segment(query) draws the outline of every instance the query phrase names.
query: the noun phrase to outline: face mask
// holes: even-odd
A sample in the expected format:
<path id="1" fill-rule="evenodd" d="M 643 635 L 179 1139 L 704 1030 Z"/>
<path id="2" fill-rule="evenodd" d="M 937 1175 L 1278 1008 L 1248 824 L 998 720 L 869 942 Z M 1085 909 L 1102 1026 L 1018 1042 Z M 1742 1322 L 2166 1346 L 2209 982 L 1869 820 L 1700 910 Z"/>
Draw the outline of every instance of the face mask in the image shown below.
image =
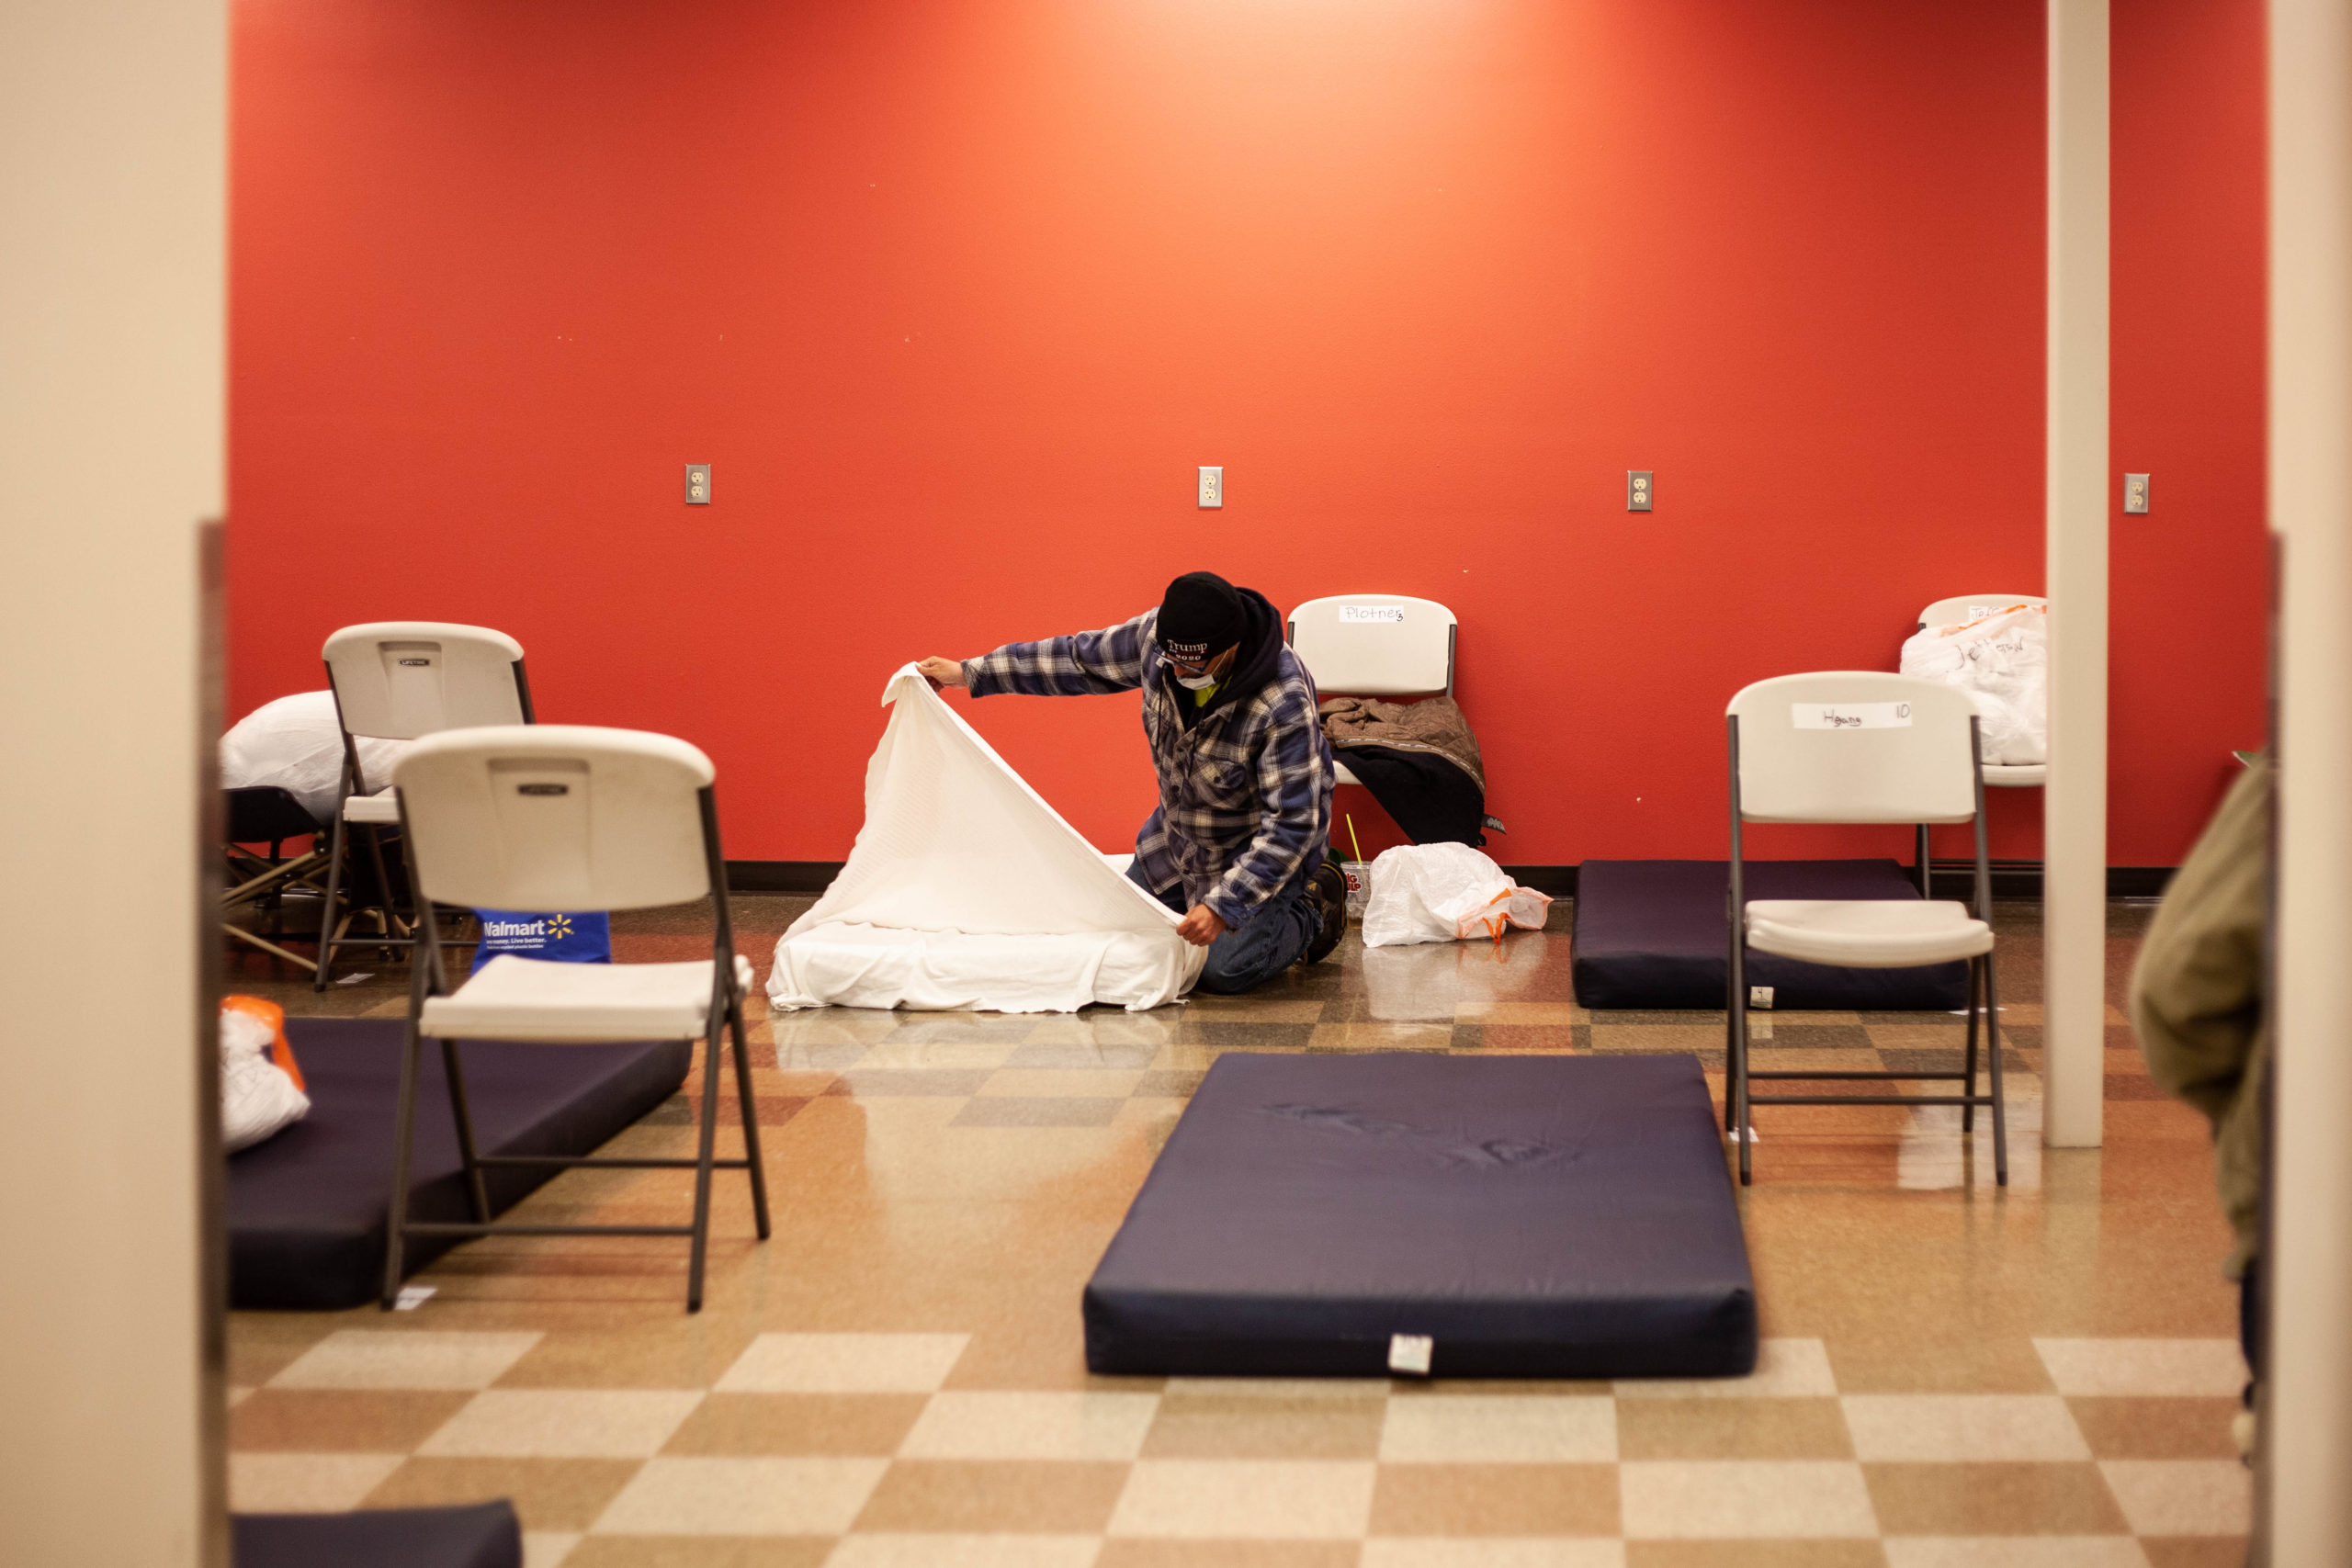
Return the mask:
<path id="1" fill-rule="evenodd" d="M 1189 690 L 1195 691 L 1211 690 L 1219 683 L 1217 677 L 1205 671 L 1193 677 L 1178 673 L 1175 677 L 1179 684 Z"/>

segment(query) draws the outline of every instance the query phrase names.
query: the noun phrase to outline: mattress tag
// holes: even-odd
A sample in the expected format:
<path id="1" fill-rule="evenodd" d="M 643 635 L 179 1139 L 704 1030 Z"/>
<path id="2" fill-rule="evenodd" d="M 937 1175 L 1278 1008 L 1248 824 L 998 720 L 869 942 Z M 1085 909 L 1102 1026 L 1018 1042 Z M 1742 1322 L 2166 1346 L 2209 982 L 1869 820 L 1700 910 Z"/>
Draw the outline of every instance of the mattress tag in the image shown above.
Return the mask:
<path id="1" fill-rule="evenodd" d="M 408 1285 L 401 1288 L 398 1292 L 395 1303 L 395 1311 L 413 1311 L 436 1293 L 437 1287 L 427 1285 Z"/>
<path id="2" fill-rule="evenodd" d="M 1344 604 L 1340 606 L 1338 618 L 1340 624 L 1365 624 L 1369 623 L 1401 624 L 1405 618 L 1404 607 L 1396 605 L 1356 604 Z"/>
<path id="3" fill-rule="evenodd" d="M 1774 987 L 1768 986 L 1751 986 L 1749 989 L 1749 1006 L 1756 1009 L 1771 1010 L 1774 1006 Z"/>
<path id="4" fill-rule="evenodd" d="M 1802 729 L 1843 729 L 1911 728 L 1913 709 L 1908 702 L 1876 703 L 1828 704 L 1792 703 L 1792 727 Z"/>
<path id="5" fill-rule="evenodd" d="M 1433 1337 L 1396 1334 L 1392 1336 L 1388 1362 L 1390 1371 L 1427 1377 L 1430 1371 L 1433 1350 Z"/>

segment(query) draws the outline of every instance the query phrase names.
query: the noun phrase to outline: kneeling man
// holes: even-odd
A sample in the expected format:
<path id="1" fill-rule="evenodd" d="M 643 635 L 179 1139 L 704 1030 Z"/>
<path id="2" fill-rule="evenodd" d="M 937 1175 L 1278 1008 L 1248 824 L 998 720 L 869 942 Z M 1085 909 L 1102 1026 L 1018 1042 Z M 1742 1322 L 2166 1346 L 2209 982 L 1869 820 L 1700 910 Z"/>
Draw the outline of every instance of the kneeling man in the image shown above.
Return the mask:
<path id="1" fill-rule="evenodd" d="M 967 687 L 972 694 L 1077 695 L 1143 690 L 1143 720 L 1158 775 L 1159 805 L 1139 830 L 1129 877 L 1184 917 L 1178 930 L 1187 942 L 1208 948 L 1199 988 L 1226 994 L 1250 989 L 1297 962 L 1319 962 L 1335 948 L 1344 924 L 1344 881 L 1326 861 L 1334 777 L 1311 677 L 1283 641 L 1281 619 L 1266 598 L 1206 571 L 1175 579 L 1159 608 L 1108 629 L 1010 645 L 968 660 L 926 658 L 918 668 L 937 685 Z"/>

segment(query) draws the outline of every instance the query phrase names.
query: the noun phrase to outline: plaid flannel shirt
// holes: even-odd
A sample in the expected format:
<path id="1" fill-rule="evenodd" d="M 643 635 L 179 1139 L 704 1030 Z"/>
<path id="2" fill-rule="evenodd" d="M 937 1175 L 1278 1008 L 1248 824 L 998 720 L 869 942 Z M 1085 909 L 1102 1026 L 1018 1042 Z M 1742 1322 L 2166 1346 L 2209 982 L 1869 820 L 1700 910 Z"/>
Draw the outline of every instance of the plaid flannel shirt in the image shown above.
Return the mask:
<path id="1" fill-rule="evenodd" d="M 1081 695 L 1142 689 L 1143 721 L 1155 765 L 1161 801 L 1137 834 L 1136 852 L 1139 874 L 1158 893 L 1182 886 L 1188 904 L 1207 906 L 1230 928 L 1237 928 L 1268 900 L 1323 859 L 1329 834 L 1335 772 L 1318 718 L 1317 692 L 1304 666 L 1286 647 L 1279 651 L 1276 675 L 1252 694 L 1210 708 L 1189 728 L 1160 671 L 1163 660 L 1155 634 L 1157 609 L 1109 628 L 1003 647 L 962 663 L 970 694 Z"/>

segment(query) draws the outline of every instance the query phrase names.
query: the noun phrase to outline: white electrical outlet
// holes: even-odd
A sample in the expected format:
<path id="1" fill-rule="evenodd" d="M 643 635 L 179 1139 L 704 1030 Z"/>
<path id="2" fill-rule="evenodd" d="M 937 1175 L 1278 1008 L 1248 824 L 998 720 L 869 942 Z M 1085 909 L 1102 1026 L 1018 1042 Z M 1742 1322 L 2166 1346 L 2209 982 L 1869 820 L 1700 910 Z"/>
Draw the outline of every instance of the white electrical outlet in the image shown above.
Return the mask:
<path id="1" fill-rule="evenodd" d="M 1653 472 L 1646 470 L 1632 470 L 1628 472 L 1627 511 L 1646 513 L 1653 510 Z"/>
<path id="2" fill-rule="evenodd" d="M 2132 514 L 2144 514 L 2150 513 L 2150 474 L 2128 474 L 2124 476 L 2124 492 L 2123 512 Z"/>
<path id="3" fill-rule="evenodd" d="M 1198 468 L 1198 507 L 1204 509 L 1221 508 L 1223 504 L 1223 471 L 1221 466 L 1203 466 Z"/>
<path id="4" fill-rule="evenodd" d="M 709 504 L 711 500 L 711 464 L 687 464 L 685 468 L 685 500 L 687 504 Z"/>

